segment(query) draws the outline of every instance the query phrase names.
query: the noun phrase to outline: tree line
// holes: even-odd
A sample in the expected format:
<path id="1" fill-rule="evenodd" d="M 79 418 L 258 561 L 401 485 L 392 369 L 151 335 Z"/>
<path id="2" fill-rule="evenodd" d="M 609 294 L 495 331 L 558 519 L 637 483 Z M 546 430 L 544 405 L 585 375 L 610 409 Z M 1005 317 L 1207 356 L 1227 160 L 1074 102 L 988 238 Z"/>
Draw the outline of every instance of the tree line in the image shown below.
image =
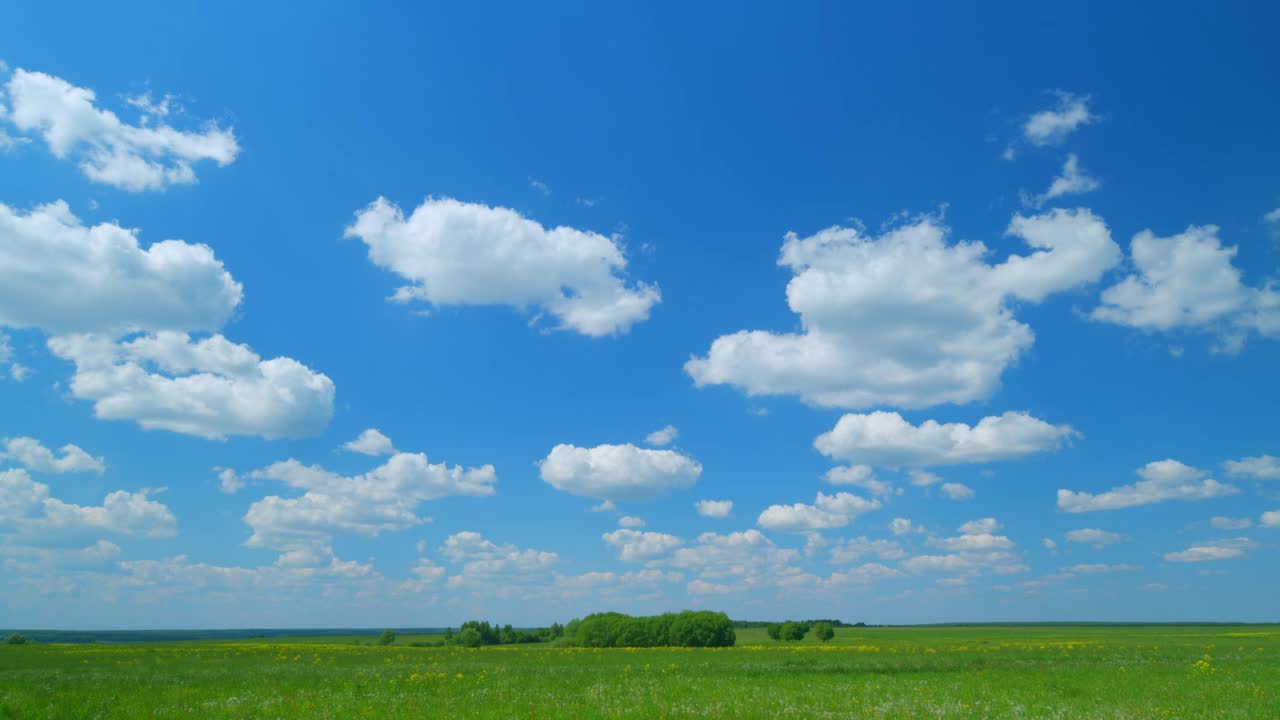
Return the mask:
<path id="1" fill-rule="evenodd" d="M 788 621 L 781 623 L 771 623 L 766 626 L 767 635 L 772 639 L 787 642 L 796 642 L 804 639 L 811 630 L 820 641 L 825 643 L 834 637 L 834 627 L 830 621 Z"/>
<path id="2" fill-rule="evenodd" d="M 708 611 L 684 611 L 653 616 L 636 617 L 614 612 L 592 614 L 580 619 L 571 620 L 565 627 L 565 643 L 582 647 L 727 647 L 735 645 L 736 637 L 732 621 L 723 613 Z"/>

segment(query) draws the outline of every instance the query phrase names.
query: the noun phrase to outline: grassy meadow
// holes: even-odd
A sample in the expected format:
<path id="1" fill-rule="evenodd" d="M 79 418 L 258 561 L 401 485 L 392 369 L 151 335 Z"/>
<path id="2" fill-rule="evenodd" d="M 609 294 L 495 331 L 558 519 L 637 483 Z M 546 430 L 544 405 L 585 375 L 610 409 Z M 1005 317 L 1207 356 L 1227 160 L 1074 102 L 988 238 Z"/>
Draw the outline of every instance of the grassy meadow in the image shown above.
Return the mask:
<path id="1" fill-rule="evenodd" d="M 1280 626 L 1064 626 L 840 628 L 831 643 L 769 641 L 763 629 L 739 629 L 737 647 L 718 649 L 580 649 L 541 644 L 476 648 L 411 646 L 431 636 L 400 636 L 396 645 L 376 647 L 373 635 L 154 643 L 0 645 L 0 718 L 137 718 L 170 717 L 231 718 L 976 718 L 1280 718 Z"/>

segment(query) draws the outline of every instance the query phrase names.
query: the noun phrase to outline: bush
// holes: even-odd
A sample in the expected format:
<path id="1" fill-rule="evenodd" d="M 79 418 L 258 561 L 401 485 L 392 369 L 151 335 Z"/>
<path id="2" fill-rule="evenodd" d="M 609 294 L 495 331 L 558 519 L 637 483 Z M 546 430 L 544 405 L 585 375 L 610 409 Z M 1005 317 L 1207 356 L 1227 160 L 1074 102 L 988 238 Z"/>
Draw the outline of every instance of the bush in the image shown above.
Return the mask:
<path id="1" fill-rule="evenodd" d="M 771 623 L 767 626 L 766 630 L 768 637 L 776 641 L 781 639 L 781 629 L 782 625 L 779 623 Z"/>
<path id="2" fill-rule="evenodd" d="M 819 622 L 814 624 L 812 630 L 817 638 L 822 642 L 827 642 L 834 637 L 834 629 L 829 622 Z"/>
<path id="3" fill-rule="evenodd" d="M 5 638 L 5 643 L 9 645 L 22 645 L 28 642 L 26 637 L 20 633 L 12 633 Z"/>
<path id="4" fill-rule="evenodd" d="M 395 643 L 397 636 L 395 632 L 389 629 L 385 629 L 379 637 L 378 640 L 378 644 L 384 646 L 388 646 Z"/>
<path id="5" fill-rule="evenodd" d="M 810 628 L 809 623 L 789 621 L 782 624 L 780 629 L 781 639 L 784 641 L 798 641 L 802 640 L 808 632 Z"/>

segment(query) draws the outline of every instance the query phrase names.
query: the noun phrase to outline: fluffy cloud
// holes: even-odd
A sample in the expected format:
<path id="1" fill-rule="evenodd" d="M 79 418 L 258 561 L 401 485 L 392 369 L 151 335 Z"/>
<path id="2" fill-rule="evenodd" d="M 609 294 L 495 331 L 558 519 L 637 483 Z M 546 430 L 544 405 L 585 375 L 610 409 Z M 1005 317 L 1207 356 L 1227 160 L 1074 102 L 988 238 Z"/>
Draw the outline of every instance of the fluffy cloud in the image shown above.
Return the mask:
<path id="1" fill-rule="evenodd" d="M 230 468 L 216 467 L 214 469 L 219 480 L 219 487 L 220 491 L 226 494 L 234 494 L 244 487 L 245 483 L 236 471 Z"/>
<path id="2" fill-rule="evenodd" d="M 863 536 L 839 541 L 830 549 L 830 556 L 832 564 L 849 564 L 857 561 L 868 555 L 874 555 L 883 560 L 896 560 L 905 557 L 906 553 L 897 542 L 886 540 L 873 540 Z"/>
<path id="3" fill-rule="evenodd" d="M 711 518 L 725 518 L 729 516 L 733 506 L 733 501 L 727 500 L 700 500 L 695 503 L 695 507 L 698 515 Z"/>
<path id="4" fill-rule="evenodd" d="M 864 489 L 879 497 L 885 497 L 895 494 L 896 490 L 892 483 L 877 479 L 872 468 L 866 465 L 853 465 L 836 467 L 829 470 L 823 475 L 823 480 L 830 484 L 837 485 L 848 485 Z"/>
<path id="5" fill-rule="evenodd" d="M 1066 532 L 1064 537 L 1068 542 L 1092 545 L 1096 548 L 1101 548 L 1107 545 L 1128 540 L 1128 536 L 1122 534 L 1094 528 L 1085 528 Z"/>
<path id="6" fill-rule="evenodd" d="M 830 495 L 818 492 L 814 506 L 800 503 L 789 505 L 771 505 L 758 516 L 757 524 L 764 529 L 785 532 L 808 532 L 847 526 L 855 516 L 881 508 L 879 500 L 869 500 L 849 493 L 841 492 Z"/>
<path id="7" fill-rule="evenodd" d="M 1053 180 L 1049 188 L 1043 193 L 1032 197 L 1024 198 L 1026 203 L 1038 208 L 1042 206 L 1049 201 L 1062 196 L 1090 192 L 1101 187 L 1101 183 L 1080 169 L 1077 155 L 1073 153 L 1068 155 L 1061 174 Z"/>
<path id="8" fill-rule="evenodd" d="M 109 493 L 101 506 L 84 506 L 72 504 L 50 496 L 48 486 L 33 480 L 24 469 L 0 471 L 0 531 L 8 529 L 32 542 L 47 543 L 63 537 L 77 537 L 101 533 L 148 538 L 170 537 L 176 534 L 176 519 L 165 505 L 148 497 L 151 491 L 145 490 L 136 493 L 120 490 Z"/>
<path id="9" fill-rule="evenodd" d="M 1182 551 L 1164 553 L 1164 560 L 1171 562 L 1188 563 L 1223 560 L 1235 558 L 1243 556 L 1246 551 L 1256 547 L 1256 543 L 1246 538 L 1236 538 L 1203 543 L 1193 545 Z"/>
<path id="10" fill-rule="evenodd" d="M 973 489 L 961 483 L 947 482 L 940 485 L 940 490 L 946 498 L 957 501 L 968 500 L 974 498 L 976 494 Z"/>
<path id="11" fill-rule="evenodd" d="M 1015 543 L 1006 536 L 994 534 L 1001 528 L 994 518 L 984 518 L 966 523 L 960 527 L 960 535 L 944 538 L 930 537 L 929 544 L 948 552 L 940 555 L 917 555 L 904 560 L 899 567 L 913 574 L 920 574 L 937 572 L 965 576 L 972 576 L 986 573 L 1005 574 L 1024 572 L 1029 568 L 1022 562 L 1022 555 L 1017 552 Z"/>
<path id="12" fill-rule="evenodd" d="M 619 527 L 632 528 L 644 527 L 646 523 L 643 519 L 633 516 L 624 516 L 618 519 Z"/>
<path id="13" fill-rule="evenodd" d="M 133 420 L 146 429 L 160 429 L 217 439 L 232 435 L 258 435 L 266 438 L 311 436 L 325 428 L 333 412 L 334 385 L 329 378 L 286 356 L 264 361 L 247 346 L 233 343 L 218 334 L 197 341 L 184 333 L 162 332 L 119 343 L 96 335 L 72 335 L 50 338 L 48 347 L 57 356 L 73 362 L 77 368 L 71 383 L 72 397 L 93 401 L 95 414 L 99 419 Z"/>
<path id="14" fill-rule="evenodd" d="M 1206 477 L 1208 473 L 1171 459 L 1149 463 L 1137 471 L 1142 480 L 1131 485 L 1121 486 L 1100 494 L 1093 494 L 1062 489 L 1058 489 L 1057 504 L 1059 510 L 1074 513 L 1118 509 L 1175 500 L 1199 500 L 1223 497 L 1237 493 L 1237 488 Z"/>
<path id="15" fill-rule="evenodd" d="M 1080 564 L 1063 568 L 1063 572 L 1071 573 L 1092 574 L 1116 572 L 1132 572 L 1141 569 L 1137 566 L 1129 564 L 1107 564 L 1096 563 L 1092 564 Z"/>
<path id="16" fill-rule="evenodd" d="M 1259 523 L 1262 527 L 1271 528 L 1280 527 L 1280 510 L 1264 512 L 1261 516 Z"/>
<path id="17" fill-rule="evenodd" d="M 1162 238 L 1147 229 L 1139 233 L 1131 241 L 1130 254 L 1137 271 L 1101 293 L 1102 304 L 1091 312 L 1094 319 L 1149 331 L 1185 329 L 1218 334 L 1220 351 L 1235 352 L 1241 349 L 1249 332 L 1254 331 L 1267 338 L 1280 338 L 1280 294 L 1269 284 L 1261 289 L 1243 285 L 1240 271 L 1231 263 L 1238 248 L 1221 246 L 1216 225 L 1190 227 L 1181 234 Z"/>
<path id="18" fill-rule="evenodd" d="M 430 558 L 419 558 L 410 570 L 411 577 L 401 585 L 402 589 L 412 592 L 425 592 L 437 586 L 446 573 L 445 568 L 438 566 Z"/>
<path id="19" fill-rule="evenodd" d="M 251 477 L 279 481 L 304 492 L 301 496 L 288 498 L 268 496 L 252 504 L 243 519 L 254 531 L 247 544 L 260 547 L 289 548 L 328 540 L 335 533 L 353 533 L 371 536 L 387 531 L 406 529 L 425 521 L 415 513 L 420 503 L 447 496 L 487 496 L 493 494 L 496 475 L 492 465 L 466 469 L 461 467 L 430 463 L 425 454 L 400 452 L 392 456 L 383 464 L 364 474 L 346 477 L 290 459 L 253 472 Z"/>
<path id="20" fill-rule="evenodd" d="M 1082 126 L 1096 122 L 1099 118 L 1089 111 L 1089 98 L 1059 91 L 1057 104 L 1053 109 L 1036 112 L 1028 119 L 1023 127 L 1023 134 L 1027 141 L 1037 146 L 1056 145 L 1061 143 L 1073 132 Z"/>
<path id="21" fill-rule="evenodd" d="M 240 150 L 233 131 L 209 122 L 201 131 L 180 131 L 165 123 L 162 118 L 168 114 L 168 104 L 134 103 L 142 107 L 145 114 L 138 125 L 127 124 L 111 111 L 98 108 L 94 92 L 48 74 L 17 69 L 6 84 L 10 105 L 8 120 L 21 132 L 38 132 L 53 154 L 60 159 L 73 158 L 78 160 L 80 169 L 90 181 L 130 191 L 160 190 L 169 186 L 197 182 L 193 163 L 209 160 L 222 167 L 233 162 Z"/>
<path id="22" fill-rule="evenodd" d="M 911 425 L 896 412 L 877 411 L 866 414 L 844 414 L 831 431 L 818 436 L 813 445 L 822 453 L 837 459 L 883 466 L 929 466 L 989 462 L 1018 458 L 1034 453 L 1055 450 L 1077 434 L 1070 426 L 1053 426 L 1024 412 L 1007 412 L 1000 416 L 985 417 L 972 427 L 963 423 L 939 423 L 930 419 L 918 426 Z"/>
<path id="23" fill-rule="evenodd" d="M 554 447 L 546 458 L 539 462 L 541 479 L 556 488 L 571 494 L 609 501 L 652 500 L 671 490 L 691 487 L 695 484 L 703 467 L 691 458 L 670 450 L 642 449 L 630 444 L 616 445 L 600 445 L 589 449 L 561 443 Z"/>
<path id="24" fill-rule="evenodd" d="M 363 431 L 357 438 L 344 444 L 342 448 L 347 451 L 373 456 L 390 455 L 395 452 L 392 442 L 388 437 L 375 428 L 370 428 Z"/>
<path id="25" fill-rule="evenodd" d="M 449 536 L 439 551 L 453 563 L 461 565 L 461 571 L 447 579 L 447 588 L 469 588 L 506 598 L 527 596 L 544 592 L 549 580 L 547 573 L 559 560 L 557 553 L 521 548 L 511 544 L 499 545 L 486 539 L 478 532 L 464 531 Z"/>
<path id="26" fill-rule="evenodd" d="M 645 440 L 646 444 L 659 447 L 669 445 L 675 440 L 678 435 L 678 429 L 672 425 L 668 425 L 647 435 Z"/>
<path id="27" fill-rule="evenodd" d="M 53 334 L 98 333 L 115 337 L 129 332 L 162 330 L 215 331 L 230 318 L 243 296 L 242 286 L 232 278 L 208 246 L 166 239 L 141 249 L 136 232 L 109 222 L 86 228 L 61 200 L 23 213 L 0 203 L 0 277 L 0 326 L 41 328 Z"/>
<path id="28" fill-rule="evenodd" d="M 1228 474 L 1234 477 L 1245 477 L 1260 480 L 1280 480 L 1280 458 L 1269 455 L 1254 456 L 1235 461 L 1227 461 L 1222 463 Z"/>
<path id="29" fill-rule="evenodd" d="M 520 309 L 533 308 L 558 318 L 560 326 L 592 337 L 628 332 L 632 324 L 646 320 L 653 305 L 661 300 L 657 287 L 643 283 L 628 288 L 623 276 L 627 262 L 618 239 L 563 226 L 549 229 L 511 209 L 428 197 L 407 219 L 399 207 L 381 197 L 357 213 L 355 222 L 346 230 L 346 236 L 360 238 L 368 247 L 371 261 L 413 283 L 398 290 L 393 299 L 403 302 L 419 300 L 438 306 L 461 305 L 504 305 Z"/>
<path id="30" fill-rule="evenodd" d="M 895 535 L 902 535 L 909 534 L 913 529 L 913 524 L 911 520 L 907 518 L 894 518 L 889 525 L 891 532 Z"/>
<path id="31" fill-rule="evenodd" d="M 0 440 L 0 459 L 12 459 L 32 471 L 44 473 L 91 472 L 102 473 L 105 469 L 105 460 L 101 457 L 95 458 L 74 444 L 64 445 L 60 450 L 60 457 L 31 437 L 15 437 Z"/>
<path id="32" fill-rule="evenodd" d="M 699 574 L 699 581 L 719 586 L 723 592 L 736 592 L 753 588 L 774 586 L 782 579 L 798 573 L 790 564 L 799 558 L 797 550 L 780 548 L 760 532 L 753 529 L 729 534 L 704 533 L 698 537 L 695 545 L 676 550 L 669 561 L 672 566 L 693 571 Z M 728 579 L 732 584 L 720 582 Z"/>
<path id="33" fill-rule="evenodd" d="M 788 306 L 801 317 L 802 333 L 742 331 L 715 339 L 707 355 L 690 359 L 684 367 L 698 386 L 730 383 L 752 396 L 793 394 L 816 406 L 855 408 L 882 404 L 908 408 L 974 401 L 988 397 L 998 388 L 1001 375 L 1034 341 L 1031 329 L 1014 318 L 1014 301 L 1039 302 L 1049 294 L 1094 282 L 1122 256 L 1103 221 L 1086 210 L 1056 210 L 1046 215 L 1013 218 L 1008 233 L 1024 240 L 1034 252 L 993 265 L 986 263 L 987 248 L 980 242 L 947 243 L 945 229 L 931 216 L 892 230 L 876 239 L 857 228 L 831 227 L 805 239 L 788 233 L 778 262 L 795 274 L 787 287 Z"/>
<path id="34" fill-rule="evenodd" d="M 627 529 L 621 529 L 616 531 L 605 533 L 602 537 L 605 542 L 617 550 L 619 560 L 626 562 L 642 562 L 663 556 L 682 545 L 683 541 L 675 536 L 657 532 L 639 531 Z"/>
<path id="35" fill-rule="evenodd" d="M 1248 518 L 1233 518 L 1221 516 L 1214 516 L 1209 523 L 1210 527 L 1215 529 L 1234 530 L 1248 529 L 1253 526 L 1253 521 Z"/>

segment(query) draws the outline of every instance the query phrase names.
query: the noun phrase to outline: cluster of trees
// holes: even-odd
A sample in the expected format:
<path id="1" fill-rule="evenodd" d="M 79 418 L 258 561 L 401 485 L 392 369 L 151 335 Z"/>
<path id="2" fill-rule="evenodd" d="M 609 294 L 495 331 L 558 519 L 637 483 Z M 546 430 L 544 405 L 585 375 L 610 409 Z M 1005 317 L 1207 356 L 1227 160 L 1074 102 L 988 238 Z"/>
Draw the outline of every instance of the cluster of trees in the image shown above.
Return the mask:
<path id="1" fill-rule="evenodd" d="M 862 622 L 853 623 L 849 623 L 836 619 L 819 618 L 801 621 L 811 626 L 821 622 L 829 623 L 833 628 L 852 627 L 867 627 L 866 623 Z M 767 628 L 772 625 L 780 625 L 780 623 L 769 621 L 754 621 L 738 620 L 734 622 L 734 627 L 740 629 L 753 628 Z"/>
<path id="2" fill-rule="evenodd" d="M 767 634 L 771 639 L 789 642 L 801 641 L 811 630 L 820 641 L 826 642 L 834 638 L 834 627 L 830 621 L 821 620 L 819 621 L 789 621 L 782 623 L 771 623 L 767 625 Z"/>
<path id="3" fill-rule="evenodd" d="M 565 628 L 566 643 L 586 647 L 726 647 L 734 645 L 736 637 L 732 621 L 723 613 L 707 611 L 687 611 L 646 617 L 634 617 L 618 613 L 600 613 L 573 620 Z"/>
<path id="4" fill-rule="evenodd" d="M 484 645 L 501 645 L 546 642 L 555 640 L 565 636 L 565 627 L 556 622 L 549 627 L 532 630 L 515 630 L 510 624 L 500 627 L 485 621 L 472 620 L 463 623 L 456 634 L 451 627 L 446 630 L 444 640 L 447 645 L 457 644 L 467 647 L 478 647 Z"/>
<path id="5" fill-rule="evenodd" d="M 27 638 L 20 633 L 10 633 L 5 639 L 5 643 L 11 645 L 21 645 L 27 643 Z"/>

